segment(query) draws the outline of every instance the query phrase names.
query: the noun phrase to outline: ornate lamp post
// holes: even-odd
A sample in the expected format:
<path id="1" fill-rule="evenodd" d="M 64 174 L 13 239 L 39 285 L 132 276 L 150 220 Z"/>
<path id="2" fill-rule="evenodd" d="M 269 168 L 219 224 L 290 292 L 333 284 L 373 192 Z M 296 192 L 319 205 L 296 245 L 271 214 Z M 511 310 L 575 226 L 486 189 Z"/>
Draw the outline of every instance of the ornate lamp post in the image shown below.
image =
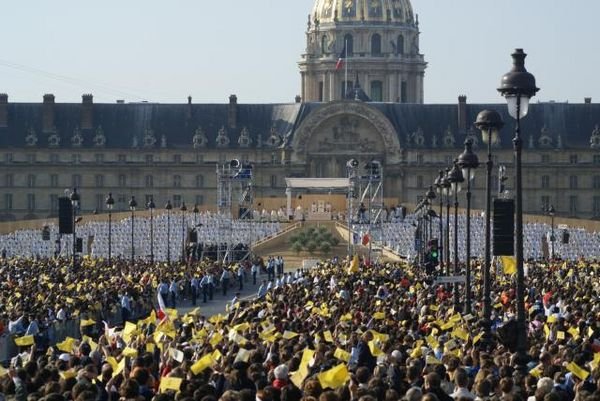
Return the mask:
<path id="1" fill-rule="evenodd" d="M 185 213 L 187 210 L 187 208 L 184 201 L 182 204 L 180 208 L 182 220 L 182 253 L 181 260 L 184 261 L 186 260 L 185 253 L 186 234 Z"/>
<path id="2" fill-rule="evenodd" d="M 165 206 L 165 208 L 167 212 L 167 261 L 170 265 L 171 258 L 170 260 L 170 213 L 172 209 L 172 205 L 170 200 L 168 200 Z"/>
<path id="3" fill-rule="evenodd" d="M 551 257 L 554 261 L 555 257 L 555 237 L 554 224 L 555 208 L 551 204 L 547 210 L 548 215 L 551 217 L 551 239 L 550 237 L 551 243 Z"/>
<path id="4" fill-rule="evenodd" d="M 446 273 L 448 276 L 451 275 L 450 262 L 450 210 L 451 202 L 450 198 L 451 192 L 450 173 L 451 169 L 449 167 L 445 169 L 445 173 L 443 181 L 443 191 L 442 191 L 446 198 L 446 216 L 445 239 L 445 257 Z"/>
<path id="5" fill-rule="evenodd" d="M 135 212 L 137 205 L 137 201 L 136 201 L 134 196 L 132 196 L 130 201 L 129 202 L 129 206 L 131 213 L 131 262 L 133 265 L 135 257 L 134 235 L 134 222 Z"/>
<path id="6" fill-rule="evenodd" d="M 109 264 L 111 263 L 112 251 L 112 212 L 114 205 L 114 198 L 112 197 L 112 193 L 109 193 L 107 197 L 105 202 L 107 210 L 108 210 L 108 260 Z"/>
<path id="7" fill-rule="evenodd" d="M 426 197 L 428 201 L 428 214 L 427 213 L 429 220 L 429 240 L 433 239 L 432 238 L 432 232 L 433 220 L 432 213 L 429 212 L 431 209 L 433 205 L 433 201 L 436 197 L 436 193 L 433 189 L 433 185 L 432 187 L 431 185 L 426 193 Z"/>
<path id="8" fill-rule="evenodd" d="M 76 265 L 76 219 L 77 210 L 80 204 L 80 196 L 77 192 L 77 188 L 73 188 L 73 190 L 70 196 L 71 204 L 72 204 L 73 232 L 72 237 L 73 235 L 72 242 L 72 268 L 74 269 Z"/>
<path id="9" fill-rule="evenodd" d="M 146 206 L 150 211 L 150 257 L 151 263 L 154 263 L 154 242 L 153 223 L 153 212 L 155 208 L 155 204 L 152 197 L 150 199 Z"/>
<path id="10" fill-rule="evenodd" d="M 462 169 L 463 176 L 467 182 L 467 187 L 466 198 L 467 202 L 466 221 L 466 263 L 465 286 L 465 314 L 471 314 L 471 277 L 470 254 L 470 220 L 471 198 L 471 182 L 473 179 L 475 174 L 475 170 L 479 165 L 478 157 L 472 150 L 472 141 L 468 139 L 465 143 L 465 149 L 459 156 L 457 165 Z"/>
<path id="11" fill-rule="evenodd" d="M 448 174 L 448 179 L 451 185 L 451 191 L 454 197 L 454 274 L 456 277 L 459 273 L 458 241 L 458 208 L 459 204 L 458 199 L 458 193 L 462 190 L 461 184 L 464 180 L 461 170 L 457 164 L 457 160 L 455 160 L 453 167 Z M 458 283 L 454 283 L 453 293 L 454 291 L 454 304 L 455 310 L 459 310 L 460 304 L 459 298 Z"/>
<path id="12" fill-rule="evenodd" d="M 522 163 L 521 159 L 522 147 L 520 120 L 527 115 L 528 111 L 530 98 L 540 89 L 536 87 L 535 77 L 525 69 L 525 54 L 522 49 L 516 49 L 512 55 L 513 61 L 513 68 L 502 77 L 501 84 L 498 90 L 507 101 L 509 114 L 516 120 L 515 135 L 513 140 L 515 155 L 515 190 L 516 194 L 515 211 L 516 262 L 517 274 L 516 296 L 517 310 L 517 367 L 522 373 L 526 373 L 527 353 L 527 329 L 525 320 L 524 291 L 523 248 L 523 222 L 522 193 Z"/>
<path id="13" fill-rule="evenodd" d="M 487 144 L 486 180 L 485 243 L 485 251 L 483 271 L 483 317 L 481 324 L 484 333 L 481 343 L 483 347 L 490 347 L 494 338 L 491 335 L 491 312 L 492 308 L 490 295 L 491 289 L 491 187 L 492 185 L 491 178 L 493 166 L 492 151 L 492 145 L 498 142 L 499 134 L 500 129 L 505 125 L 499 113 L 492 110 L 484 110 L 478 114 L 475 124 L 478 129 L 481 130 L 483 142 Z"/>
<path id="14" fill-rule="evenodd" d="M 194 215 L 194 227 L 196 227 L 198 223 L 197 222 L 197 221 L 199 210 L 198 204 L 195 204 L 193 209 L 192 211 Z"/>
<path id="15" fill-rule="evenodd" d="M 444 239 L 445 237 L 443 231 L 443 207 L 444 185 L 444 171 L 440 169 L 438 177 L 435 178 L 434 184 L 437 193 L 439 197 L 439 256 L 439 262 L 440 274 L 443 275 L 443 258 L 446 251 L 445 246 Z"/>

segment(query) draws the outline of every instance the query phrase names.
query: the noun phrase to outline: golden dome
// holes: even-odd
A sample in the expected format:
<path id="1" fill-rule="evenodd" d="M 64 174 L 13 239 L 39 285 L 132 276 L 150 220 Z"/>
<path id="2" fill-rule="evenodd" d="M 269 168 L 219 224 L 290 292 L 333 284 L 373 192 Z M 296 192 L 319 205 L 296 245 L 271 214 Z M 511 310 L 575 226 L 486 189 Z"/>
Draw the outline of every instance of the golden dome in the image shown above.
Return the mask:
<path id="1" fill-rule="evenodd" d="M 316 0 L 312 15 L 313 19 L 319 21 L 319 23 L 342 22 L 360 22 L 364 21 L 377 22 L 389 22 L 405 24 L 410 24 L 414 23 L 414 18 L 412 6 L 409 0 Z"/>

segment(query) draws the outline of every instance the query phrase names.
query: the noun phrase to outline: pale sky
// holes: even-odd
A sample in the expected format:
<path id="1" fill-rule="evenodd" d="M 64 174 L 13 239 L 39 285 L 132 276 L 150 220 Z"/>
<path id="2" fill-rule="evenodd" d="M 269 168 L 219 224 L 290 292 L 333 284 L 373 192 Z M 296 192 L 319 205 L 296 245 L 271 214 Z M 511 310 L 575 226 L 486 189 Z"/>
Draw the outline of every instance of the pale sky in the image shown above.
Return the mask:
<path id="1" fill-rule="evenodd" d="M 80 102 L 82 93 L 93 93 L 95 102 L 113 102 L 118 99 L 182 104 L 190 94 L 195 103 L 225 103 L 230 94 L 237 94 L 239 103 L 290 103 L 301 90 L 297 63 L 305 46 L 306 21 L 315 0 L 107 0 L 97 1 L 65 0 L 20 0 L 4 2 L 0 16 L 0 32 L 2 40 L 0 59 L 0 92 L 9 93 L 9 102 L 41 102 L 44 93 L 54 93 L 57 102 Z M 600 64 L 600 0 L 412 0 L 414 10 L 419 16 L 422 34 L 420 49 L 429 65 L 425 77 L 425 103 L 455 103 L 459 94 L 467 94 L 469 102 L 503 102 L 496 90 L 500 77 L 512 67 L 510 55 L 514 48 L 521 47 L 529 54 L 526 63 L 528 70 L 534 74 L 541 90 L 535 100 L 581 102 L 585 96 L 600 100 L 600 81 L 597 77 Z"/>

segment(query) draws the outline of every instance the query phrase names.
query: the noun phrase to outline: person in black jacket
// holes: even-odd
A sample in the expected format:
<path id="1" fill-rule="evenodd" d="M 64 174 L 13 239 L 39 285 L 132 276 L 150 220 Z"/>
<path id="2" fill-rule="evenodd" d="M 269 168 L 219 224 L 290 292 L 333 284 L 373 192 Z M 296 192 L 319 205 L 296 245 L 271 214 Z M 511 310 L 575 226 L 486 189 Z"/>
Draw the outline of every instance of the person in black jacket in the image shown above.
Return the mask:
<path id="1" fill-rule="evenodd" d="M 425 375 L 424 390 L 424 394 L 430 393 L 435 395 L 439 401 L 453 401 L 453 398 L 448 395 L 444 391 L 441 387 L 441 380 L 438 374 L 434 372 Z"/>
<path id="2" fill-rule="evenodd" d="M 376 359 L 371 352 L 368 343 L 373 340 L 373 335 L 370 331 L 366 331 L 362 336 L 357 346 L 357 368 L 363 366 L 367 367 L 372 373 L 376 365 Z"/>

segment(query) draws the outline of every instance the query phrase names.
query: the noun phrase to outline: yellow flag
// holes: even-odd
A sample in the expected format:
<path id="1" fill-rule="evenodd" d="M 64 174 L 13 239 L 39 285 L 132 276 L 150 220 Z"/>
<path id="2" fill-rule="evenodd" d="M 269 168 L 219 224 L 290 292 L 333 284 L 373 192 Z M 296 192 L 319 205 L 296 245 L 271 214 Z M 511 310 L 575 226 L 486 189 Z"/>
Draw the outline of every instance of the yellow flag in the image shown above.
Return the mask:
<path id="1" fill-rule="evenodd" d="M 563 331 L 557 331 L 557 339 L 560 340 L 566 339 L 565 338 L 565 332 Z"/>
<path id="2" fill-rule="evenodd" d="M 540 370 L 537 366 L 528 372 L 535 378 L 540 378 L 542 374 L 541 368 Z"/>
<path id="3" fill-rule="evenodd" d="M 584 381 L 586 380 L 590 373 L 586 370 L 582 368 L 575 363 L 571 362 L 566 366 L 568 370 L 579 378 Z"/>
<path id="4" fill-rule="evenodd" d="M 358 255 L 354 255 L 354 256 L 348 270 L 349 273 L 355 273 L 359 271 L 359 257 Z"/>
<path id="5" fill-rule="evenodd" d="M 478 334 L 474 337 L 473 338 L 473 343 L 474 345 L 478 343 L 482 337 L 484 333 L 483 332 Z"/>
<path id="6" fill-rule="evenodd" d="M 295 332 L 289 331 L 285 330 L 287 331 L 284 331 L 282 338 L 287 340 L 292 339 L 298 336 L 299 334 Z"/>
<path id="7" fill-rule="evenodd" d="M 125 347 L 127 348 L 123 349 L 122 354 L 126 357 L 131 357 L 135 358 L 138 354 L 137 350 L 131 347 Z"/>
<path id="8" fill-rule="evenodd" d="M 120 374 L 124 370 L 125 366 L 125 358 L 124 358 L 116 365 L 116 369 L 113 370 L 112 378 L 113 377 L 115 377 Z"/>
<path id="9" fill-rule="evenodd" d="M 207 354 L 201 358 L 195 363 L 192 365 L 190 369 L 194 375 L 196 375 L 200 373 L 206 369 L 213 366 L 215 363 L 212 354 Z"/>
<path id="10" fill-rule="evenodd" d="M 76 377 L 77 373 L 74 369 L 70 369 L 65 371 L 60 372 L 60 377 L 64 380 L 68 380 L 68 379 Z"/>
<path id="11" fill-rule="evenodd" d="M 80 323 L 80 327 L 86 327 L 94 325 L 96 322 L 92 319 L 82 319 Z"/>
<path id="12" fill-rule="evenodd" d="M 346 313 L 348 314 L 343 315 L 340 317 L 340 321 L 351 321 L 352 319 L 352 314 L 350 313 Z"/>
<path id="13" fill-rule="evenodd" d="M 56 344 L 56 347 L 60 350 L 66 353 L 70 353 L 73 351 L 73 347 L 76 340 L 74 338 L 68 337 L 64 340 L 65 341 Z"/>
<path id="14" fill-rule="evenodd" d="M 0 377 L 3 377 L 8 374 L 8 370 L 4 368 L 4 367 L 0 365 Z"/>
<path id="15" fill-rule="evenodd" d="M 383 354 L 383 352 L 379 347 L 377 343 L 373 340 L 374 341 L 369 341 L 368 345 L 372 355 L 376 357 Z"/>
<path id="16" fill-rule="evenodd" d="M 381 320 L 385 319 L 385 313 L 383 312 L 377 312 L 373 314 L 373 318 L 376 320 Z"/>
<path id="17" fill-rule="evenodd" d="M 160 381 L 160 385 L 159 390 L 160 392 L 164 392 L 170 390 L 179 391 L 182 382 L 182 378 L 172 377 L 163 377 Z"/>
<path id="18" fill-rule="evenodd" d="M 345 364 L 340 364 L 335 367 L 324 372 L 318 374 L 318 379 L 323 389 L 328 388 L 336 389 L 344 385 L 350 377 L 350 376 Z"/>
<path id="19" fill-rule="evenodd" d="M 34 336 L 32 335 L 27 335 L 29 336 L 24 336 L 17 338 L 14 339 L 16 345 L 19 346 L 29 346 L 34 344 Z"/>
<path id="20" fill-rule="evenodd" d="M 426 358 L 426 364 L 429 365 L 439 365 L 443 363 L 432 355 L 428 355 Z"/>
<path id="21" fill-rule="evenodd" d="M 514 256 L 501 256 L 500 258 L 503 266 L 503 270 L 505 275 L 511 275 L 516 273 L 517 271 L 516 264 L 516 260 Z"/>
<path id="22" fill-rule="evenodd" d="M 156 344 L 148 342 L 150 343 L 146 343 L 145 350 L 146 348 L 146 352 L 151 353 L 153 354 L 155 350 L 155 345 Z"/>
<path id="23" fill-rule="evenodd" d="M 350 353 L 340 348 L 337 348 L 334 354 L 334 357 L 347 363 L 350 359 Z"/>
<path id="24" fill-rule="evenodd" d="M 219 332 L 215 332 L 212 336 L 209 342 L 211 345 L 211 346 L 215 347 L 223 338 L 223 337 Z"/>
<path id="25" fill-rule="evenodd" d="M 469 336 L 468 332 L 461 328 L 457 327 L 453 330 L 452 335 L 452 336 L 460 339 L 464 341 L 468 341 Z"/>
<path id="26" fill-rule="evenodd" d="M 323 335 L 326 342 L 333 343 L 334 341 L 332 335 L 332 333 L 328 330 L 324 332 L 323 331 Z"/>

